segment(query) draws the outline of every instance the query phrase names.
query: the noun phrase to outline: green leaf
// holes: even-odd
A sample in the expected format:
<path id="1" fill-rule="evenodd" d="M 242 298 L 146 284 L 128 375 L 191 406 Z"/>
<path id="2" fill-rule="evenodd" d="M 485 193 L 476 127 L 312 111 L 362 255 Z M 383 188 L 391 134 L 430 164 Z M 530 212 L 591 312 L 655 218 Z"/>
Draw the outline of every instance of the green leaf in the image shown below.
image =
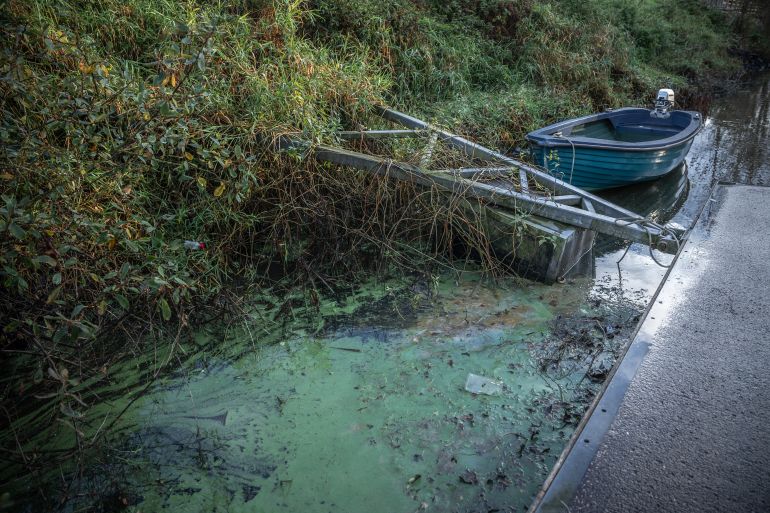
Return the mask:
<path id="1" fill-rule="evenodd" d="M 52 278 L 52 281 L 54 285 L 60 285 L 62 281 L 62 277 L 61 273 L 55 273 Z"/>
<path id="2" fill-rule="evenodd" d="M 49 304 L 53 303 L 58 297 L 62 289 L 62 287 L 61 286 L 57 286 L 48 296 L 46 303 Z"/>
<path id="3" fill-rule="evenodd" d="M 86 306 L 82 304 L 78 304 L 78 305 L 74 307 L 71 313 L 70 318 L 73 319 L 79 315 L 85 307 Z"/>
<path id="4" fill-rule="evenodd" d="M 89 325 L 84 322 L 75 322 L 73 325 L 79 329 L 82 337 L 89 339 L 93 338 L 94 331 Z"/>
<path id="5" fill-rule="evenodd" d="M 129 310 L 130 304 L 127 298 L 121 294 L 116 294 L 115 297 L 120 306 L 125 310 Z"/>
<path id="6" fill-rule="evenodd" d="M 56 331 L 54 334 L 53 339 L 53 343 L 57 343 L 64 339 L 68 334 L 68 329 L 64 326 L 60 326 Z"/>
<path id="7" fill-rule="evenodd" d="M 72 418 L 82 418 L 83 414 L 74 410 L 66 403 L 62 402 L 60 405 L 60 411 L 66 416 Z"/>
<path id="8" fill-rule="evenodd" d="M 16 238 L 22 241 L 26 234 L 26 231 L 16 224 L 12 222 L 11 222 L 8 228 L 11 234 Z"/>
<path id="9" fill-rule="evenodd" d="M 121 266 L 120 273 L 120 279 L 121 281 L 125 280 L 128 275 L 129 272 L 131 267 L 129 263 L 127 262 Z"/>
<path id="10" fill-rule="evenodd" d="M 57 264 L 56 260 L 51 257 L 47 255 L 40 255 L 33 258 L 33 261 L 41 263 L 45 263 L 51 266 L 51 267 L 55 267 Z"/>
<path id="11" fill-rule="evenodd" d="M 171 317 L 171 310 L 169 305 L 166 299 L 165 298 L 161 298 L 159 302 L 160 309 L 163 317 L 164 321 L 169 321 Z"/>
<path id="12" fill-rule="evenodd" d="M 160 115 L 164 117 L 169 117 L 174 116 L 177 114 L 176 113 L 167 102 L 162 102 L 159 107 L 159 111 Z"/>

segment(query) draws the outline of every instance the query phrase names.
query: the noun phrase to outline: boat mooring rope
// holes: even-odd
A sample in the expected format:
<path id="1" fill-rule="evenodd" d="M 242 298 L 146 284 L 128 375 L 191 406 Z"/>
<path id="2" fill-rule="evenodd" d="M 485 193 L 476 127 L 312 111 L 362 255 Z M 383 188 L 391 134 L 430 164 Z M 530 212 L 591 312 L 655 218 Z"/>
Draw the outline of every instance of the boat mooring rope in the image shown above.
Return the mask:
<path id="1" fill-rule="evenodd" d="M 554 138 L 563 140 L 567 141 L 570 145 L 572 150 L 572 156 L 570 173 L 569 178 L 569 184 L 572 185 L 572 182 L 574 171 L 576 155 L 576 151 L 575 146 L 573 142 L 569 137 L 563 136 L 561 132 L 557 132 L 553 134 Z M 544 150 L 543 158 L 545 170 L 548 171 L 549 169 L 546 158 L 546 154 Z M 562 182 L 564 177 L 564 173 L 560 173 L 562 176 Z"/>
<path id="2" fill-rule="evenodd" d="M 648 217 L 640 219 L 636 217 L 628 217 L 624 218 L 617 218 L 614 222 L 628 225 L 637 224 L 648 234 L 648 248 L 651 257 L 656 264 L 664 268 L 669 268 L 672 264 L 664 264 L 658 260 L 653 251 L 653 230 L 657 230 L 661 238 L 669 235 L 676 245 L 677 252 L 679 251 L 680 245 L 680 241 L 675 232 L 666 226 L 658 223 Z M 564 136 L 560 131 L 553 134 L 554 138 L 566 141 L 570 144 L 572 151 L 572 159 L 568 184 L 572 184 L 576 157 L 576 151 L 574 142 L 568 137 Z M 549 170 L 546 153 L 544 152 L 543 159 L 545 170 Z M 631 245 L 629 244 L 621 258 L 617 263 L 618 265 L 624 259 Z M 565 273 L 565 276 L 575 265 L 574 263 Z M 564 174 L 561 172 L 563 181 Z M 585 255 L 585 252 L 581 257 Z"/>
<path id="3" fill-rule="evenodd" d="M 573 268 L 579 263 L 580 263 L 585 256 L 594 249 L 596 243 L 596 239 L 595 237 L 588 249 L 582 253 L 564 273 L 555 280 L 559 283 L 565 283 L 566 277 Z"/>
<path id="4" fill-rule="evenodd" d="M 672 264 L 664 264 L 658 260 L 653 251 L 653 229 L 658 231 L 660 238 L 664 238 L 667 234 L 676 243 L 676 252 L 677 254 L 681 246 L 681 242 L 675 231 L 665 225 L 660 224 L 648 217 L 640 219 L 635 217 L 627 217 L 625 218 L 617 218 L 614 223 L 625 223 L 625 226 L 636 224 L 640 226 L 648 234 L 648 247 L 650 256 L 656 264 L 664 268 L 669 268 Z M 617 262 L 618 266 L 623 259 L 624 259 L 632 244 L 629 244 L 621 257 Z"/>
<path id="5" fill-rule="evenodd" d="M 653 234 L 652 229 L 657 229 L 661 237 L 669 235 L 675 243 L 678 253 L 681 242 L 673 230 L 664 225 L 659 224 L 648 217 L 641 219 L 635 217 L 617 218 L 616 222 L 623 222 L 627 225 L 636 224 L 642 227 L 648 235 L 649 242 L 648 247 L 649 253 L 654 262 L 658 265 L 664 268 L 670 268 L 672 264 L 666 264 L 659 261 L 653 252 Z M 579 256 L 573 263 L 556 281 L 559 283 L 565 283 L 567 274 L 583 259 L 583 257 L 595 248 L 595 238 L 590 247 Z M 622 256 L 616 263 L 619 269 L 619 264 L 623 261 L 633 243 L 629 243 Z"/>

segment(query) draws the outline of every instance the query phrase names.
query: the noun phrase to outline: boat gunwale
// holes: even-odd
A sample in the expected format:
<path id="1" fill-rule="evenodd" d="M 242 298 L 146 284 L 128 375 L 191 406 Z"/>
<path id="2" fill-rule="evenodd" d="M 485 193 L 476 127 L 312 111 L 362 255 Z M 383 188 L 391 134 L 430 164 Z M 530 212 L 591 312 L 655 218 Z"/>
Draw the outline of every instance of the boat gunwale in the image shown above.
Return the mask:
<path id="1" fill-rule="evenodd" d="M 633 143 L 577 136 L 565 136 L 557 137 L 552 134 L 569 127 L 610 118 L 620 113 L 634 111 L 651 112 L 647 109 L 628 107 L 562 121 L 536 130 L 527 134 L 526 139 L 532 144 L 547 148 L 575 148 L 598 149 L 616 151 L 645 152 L 670 149 L 688 142 L 693 139 L 703 126 L 702 116 L 697 111 L 672 111 L 687 113 L 690 117 L 690 124 L 672 136 L 652 141 L 638 142 Z"/>

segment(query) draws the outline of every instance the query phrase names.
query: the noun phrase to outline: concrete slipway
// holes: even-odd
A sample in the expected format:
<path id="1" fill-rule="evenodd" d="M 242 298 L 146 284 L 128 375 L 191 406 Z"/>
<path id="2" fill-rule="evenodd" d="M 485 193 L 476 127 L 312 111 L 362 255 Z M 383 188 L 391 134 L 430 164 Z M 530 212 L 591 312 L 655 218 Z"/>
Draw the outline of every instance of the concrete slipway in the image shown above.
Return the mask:
<path id="1" fill-rule="evenodd" d="M 765 512 L 770 511 L 770 300 L 770 188 L 755 186 L 719 185 L 714 192 L 640 326 L 632 344 L 555 469 L 531 510 L 538 512 Z"/>

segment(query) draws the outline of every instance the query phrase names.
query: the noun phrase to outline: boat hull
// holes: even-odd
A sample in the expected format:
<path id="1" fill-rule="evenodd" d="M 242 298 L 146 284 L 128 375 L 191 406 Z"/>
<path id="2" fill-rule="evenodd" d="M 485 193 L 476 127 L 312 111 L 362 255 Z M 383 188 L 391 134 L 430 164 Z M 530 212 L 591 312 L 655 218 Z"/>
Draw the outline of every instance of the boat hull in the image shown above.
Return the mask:
<path id="1" fill-rule="evenodd" d="M 535 163 L 566 182 L 587 190 L 603 190 L 653 180 L 669 173 L 682 164 L 702 123 L 700 113 L 690 111 L 673 111 L 666 117 L 651 116 L 649 109 L 626 108 L 560 122 L 530 133 L 527 137 Z"/>
<path id="2" fill-rule="evenodd" d="M 655 151 L 639 152 L 618 150 L 575 147 L 574 150 L 570 147 L 549 148 L 532 144 L 532 154 L 536 163 L 546 169 L 553 175 L 571 184 L 587 190 L 601 190 L 654 180 L 671 172 L 683 162 L 692 144 L 692 139 L 672 147 Z"/>

